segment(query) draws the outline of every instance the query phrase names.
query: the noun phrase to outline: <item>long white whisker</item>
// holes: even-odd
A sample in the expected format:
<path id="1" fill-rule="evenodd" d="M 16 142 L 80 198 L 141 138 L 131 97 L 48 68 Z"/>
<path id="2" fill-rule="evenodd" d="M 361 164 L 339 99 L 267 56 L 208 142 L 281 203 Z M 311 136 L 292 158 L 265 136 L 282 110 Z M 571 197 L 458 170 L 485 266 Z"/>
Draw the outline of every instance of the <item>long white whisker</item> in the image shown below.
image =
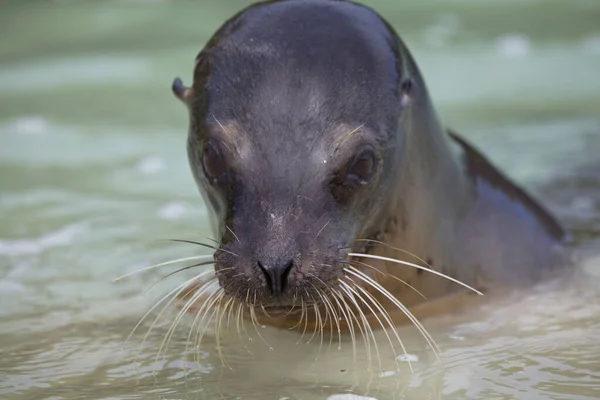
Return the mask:
<path id="1" fill-rule="evenodd" d="M 161 263 L 142 268 L 132 272 L 125 274 L 113 279 L 113 282 L 117 282 L 123 279 L 139 273 L 163 266 L 169 265 L 181 262 L 194 260 L 207 259 L 213 258 L 213 255 L 202 255 L 200 256 L 195 256 L 182 258 Z"/>
<path id="2" fill-rule="evenodd" d="M 386 273 L 366 263 L 358 261 L 342 261 L 342 263 L 352 265 L 356 264 L 357 265 L 363 266 L 371 269 L 377 272 L 378 273 L 396 280 L 402 283 L 414 291 L 424 299 L 427 300 L 426 296 L 413 286 L 411 285 L 407 282 L 394 275 Z"/>
<path id="3" fill-rule="evenodd" d="M 355 257 L 361 257 L 381 260 L 409 266 L 422 270 L 427 271 L 431 273 L 447 279 L 460 285 L 478 294 L 479 295 L 483 295 L 483 293 L 460 281 L 442 273 L 426 267 L 416 264 L 392 258 L 375 255 L 360 253 L 348 253 L 348 256 Z"/>
<path id="4" fill-rule="evenodd" d="M 374 280 L 352 267 L 343 269 L 347 272 L 350 273 L 363 281 L 381 293 L 393 303 L 410 319 L 426 340 L 429 345 L 432 349 L 437 359 L 441 362 L 439 358 L 439 349 L 432 337 L 413 314 L 408 309 L 408 308 L 392 295 L 384 288 Z"/>
<path id="5" fill-rule="evenodd" d="M 418 256 L 410 251 L 395 247 L 387 243 L 380 241 L 372 239 L 358 239 L 355 241 L 361 241 L 374 243 L 382 245 L 392 249 L 403 253 L 411 256 L 423 263 L 428 267 L 432 269 L 433 269 L 433 267 L 423 259 Z"/>
<path id="6" fill-rule="evenodd" d="M 344 299 L 341 294 L 333 289 L 329 289 L 333 295 L 332 297 L 337 305 L 341 313 L 346 321 L 350 334 L 352 343 L 353 351 L 353 363 L 356 367 L 356 335 L 354 329 L 354 325 L 349 315 L 350 314 L 345 311 L 349 311 L 349 307 Z M 345 303 L 343 308 L 341 302 Z"/>
<path id="7" fill-rule="evenodd" d="M 395 346 L 394 346 L 390 336 L 387 332 L 387 330 L 379 317 L 375 311 L 369 305 L 359 293 L 354 290 L 358 290 L 357 289 L 361 291 L 367 299 L 369 299 L 381 314 L 386 321 L 389 327 L 391 328 L 405 355 L 407 354 L 406 350 L 403 343 L 398 334 L 395 326 L 391 320 L 389 314 L 370 293 L 354 282 L 351 277 L 346 276 L 345 278 L 349 280 L 353 283 L 354 287 L 352 289 L 355 293 L 368 308 L 375 317 L 379 323 L 383 330 L 389 342 L 393 352 L 396 354 Z M 412 365 L 410 361 L 408 361 L 409 367 L 412 374 L 413 372 Z M 396 359 L 397 370 L 399 371 L 399 366 L 397 358 Z"/>
<path id="8" fill-rule="evenodd" d="M 197 348 L 200 348 L 201 343 L 204 336 L 210 324 L 213 319 L 218 314 L 221 306 L 217 304 L 221 301 L 224 296 L 224 291 L 221 289 L 218 293 L 207 308 L 201 321 L 199 321 L 198 326 L 195 342 Z M 222 362 L 225 366 L 230 367 L 224 360 L 220 347 L 220 342 L 218 336 L 218 321 L 215 324 L 215 338 L 216 342 L 217 350 Z M 208 316 L 211 308 L 213 309 L 213 312 Z M 201 332 L 200 330 L 201 326 L 205 326 L 204 327 Z M 204 320 L 207 316 L 208 318 L 204 323 Z"/>
<path id="9" fill-rule="evenodd" d="M 345 282 L 341 280 L 337 281 L 342 285 L 340 289 L 344 291 L 349 299 L 353 302 L 361 318 L 366 333 L 370 333 L 371 338 L 372 338 L 378 360 L 379 371 L 382 370 L 380 353 L 378 347 L 377 341 L 374 334 L 373 330 L 360 306 L 356 300 L 351 290 L 349 290 L 350 286 Z M 369 343 L 369 338 L 366 336 L 366 342 Z M 370 345 L 368 345 L 369 353 L 370 351 Z M 371 365 L 369 365 L 369 370 L 371 369 Z"/>
<path id="10" fill-rule="evenodd" d="M 329 342 L 328 349 L 329 350 L 331 346 L 333 338 L 333 316 L 330 315 L 329 305 L 325 302 L 322 290 L 318 289 L 315 285 L 311 283 L 311 287 L 312 286 L 314 290 L 321 299 L 325 308 L 325 320 L 324 325 L 322 325 L 323 330 L 331 318 L 330 327 L 330 338 Z M 321 336 L 323 336 L 323 332 L 321 332 Z"/>
<path id="11" fill-rule="evenodd" d="M 229 231 L 234 237 L 238 242 L 239 243 L 241 244 L 241 242 L 239 238 L 233 231 L 230 227 L 226 225 L 226 227 Z"/>
<path id="12" fill-rule="evenodd" d="M 198 278 L 196 276 L 184 282 L 168 293 L 152 306 L 144 315 L 134 327 L 126 339 L 126 343 L 129 341 L 135 332 L 151 313 L 167 299 L 172 296 L 174 297 L 165 305 L 163 309 L 155 319 L 145 335 L 142 341 L 140 348 L 144 348 L 143 347 L 146 341 L 153 328 L 164 312 L 170 305 L 192 282 Z"/>
<path id="13" fill-rule="evenodd" d="M 338 350 L 341 350 L 341 328 L 339 322 L 340 318 L 335 310 L 333 304 L 325 293 L 324 292 L 321 296 L 326 305 L 327 304 L 331 311 L 332 315 L 332 319 L 334 319 L 336 325 L 338 337 Z"/>
<path id="14" fill-rule="evenodd" d="M 314 328 L 313 333 L 309 339 L 306 343 L 310 343 L 317 333 L 318 329 L 318 321 L 316 320 L 318 316 L 315 310 L 315 324 Z M 307 301 L 310 296 L 307 289 L 305 289 L 305 290 L 307 297 Z M 313 307 L 315 302 L 313 297 Z M 307 317 L 307 321 L 308 323 L 308 319 Z M 313 308 L 314 310 L 314 307 Z"/>
<path id="15" fill-rule="evenodd" d="M 257 321 L 255 309 L 255 307 L 253 303 L 249 308 L 252 322 L 255 330 L 259 337 L 267 347 L 271 350 L 273 350 L 273 348 L 263 337 L 260 332 L 258 328 L 259 325 Z"/>
<path id="16" fill-rule="evenodd" d="M 157 362 L 164 347 L 165 355 L 171 339 L 175 331 L 177 326 L 183 317 L 191 307 L 202 295 L 206 291 L 214 284 L 218 285 L 218 281 L 211 281 L 206 283 L 199 289 L 194 294 L 186 303 L 182 309 L 178 313 L 175 318 L 175 319 L 169 328 L 160 346 L 157 355 L 156 360 Z"/>

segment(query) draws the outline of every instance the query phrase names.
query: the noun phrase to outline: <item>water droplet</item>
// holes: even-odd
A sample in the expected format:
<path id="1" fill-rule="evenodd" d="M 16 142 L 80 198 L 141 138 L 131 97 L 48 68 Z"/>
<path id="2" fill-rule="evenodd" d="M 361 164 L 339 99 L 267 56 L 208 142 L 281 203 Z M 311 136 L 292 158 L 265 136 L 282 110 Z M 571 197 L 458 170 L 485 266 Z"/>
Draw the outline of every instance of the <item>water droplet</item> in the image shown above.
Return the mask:
<path id="1" fill-rule="evenodd" d="M 399 355 L 395 358 L 399 361 L 408 362 L 415 362 L 419 361 L 419 359 L 417 355 L 409 354 L 402 354 L 400 355 Z"/>

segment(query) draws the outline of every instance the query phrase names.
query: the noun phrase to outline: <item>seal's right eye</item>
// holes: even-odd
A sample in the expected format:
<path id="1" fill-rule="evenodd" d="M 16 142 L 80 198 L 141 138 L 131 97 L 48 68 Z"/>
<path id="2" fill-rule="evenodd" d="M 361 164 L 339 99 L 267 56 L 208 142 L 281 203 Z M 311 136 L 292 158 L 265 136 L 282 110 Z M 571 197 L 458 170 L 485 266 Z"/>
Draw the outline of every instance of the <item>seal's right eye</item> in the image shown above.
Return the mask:
<path id="1" fill-rule="evenodd" d="M 205 148 L 202 155 L 202 164 L 204 173 L 207 178 L 211 183 L 215 183 L 221 180 L 226 177 L 227 172 L 227 168 L 223 159 L 221 155 L 217 149 L 214 145 L 209 143 Z"/>

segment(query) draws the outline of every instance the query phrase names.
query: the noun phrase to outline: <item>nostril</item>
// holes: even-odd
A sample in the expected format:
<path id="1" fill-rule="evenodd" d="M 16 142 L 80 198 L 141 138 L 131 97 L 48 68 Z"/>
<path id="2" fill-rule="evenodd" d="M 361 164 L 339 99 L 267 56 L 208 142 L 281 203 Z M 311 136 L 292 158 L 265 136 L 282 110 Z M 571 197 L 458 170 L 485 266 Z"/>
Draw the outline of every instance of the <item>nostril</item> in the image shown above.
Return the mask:
<path id="1" fill-rule="evenodd" d="M 290 272 L 293 268 L 294 264 L 293 260 L 288 261 L 290 262 L 271 265 L 264 265 L 259 261 L 257 261 L 258 266 L 265 276 L 266 284 L 273 296 L 281 296 L 285 290 Z"/>
<path id="2" fill-rule="evenodd" d="M 290 260 L 286 266 L 285 267 L 282 273 L 280 278 L 281 282 L 281 291 L 283 292 L 285 289 L 287 285 L 288 277 L 293 267 L 293 260 Z"/>
<path id="3" fill-rule="evenodd" d="M 263 265 L 259 260 L 257 263 L 259 267 L 263 273 L 266 280 L 266 284 L 269 289 L 269 290 L 273 291 L 273 286 L 272 275 L 268 269 L 263 266 Z"/>

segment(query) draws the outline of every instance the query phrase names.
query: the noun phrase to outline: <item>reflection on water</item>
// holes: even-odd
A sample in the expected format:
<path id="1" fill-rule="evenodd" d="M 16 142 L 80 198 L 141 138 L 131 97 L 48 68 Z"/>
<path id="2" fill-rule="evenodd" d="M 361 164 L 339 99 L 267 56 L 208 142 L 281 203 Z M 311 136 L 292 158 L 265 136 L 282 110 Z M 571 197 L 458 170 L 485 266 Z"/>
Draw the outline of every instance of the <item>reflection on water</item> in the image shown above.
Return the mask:
<path id="1" fill-rule="evenodd" d="M 223 366 L 213 330 L 207 332 L 199 349 L 190 348 L 187 340 L 192 321 L 182 320 L 163 357 L 155 358 L 176 312 L 171 310 L 146 336 L 154 315 L 128 339 L 130 332 L 151 305 L 184 279 L 176 275 L 140 296 L 160 276 L 173 270 L 168 266 L 113 283 L 120 275 L 157 262 L 196 254 L 194 248 L 154 241 L 165 237 L 200 238 L 209 232 L 206 212 L 188 171 L 185 149 L 186 114 L 169 92 L 170 79 L 180 74 L 189 83 L 193 58 L 221 22 L 248 2 L 184 1 L 19 1 L 4 1 L 0 20 L 0 204 L 0 396 L 4 399 L 192 399 L 352 399 L 525 398 L 585 399 L 600 398 L 600 255 L 598 234 L 600 230 L 600 78 L 600 3 L 585 0 L 516 2 L 507 0 L 438 2 L 434 1 L 370 2 L 391 21 L 415 53 L 443 119 L 478 145 L 513 176 L 531 188 L 567 224 L 581 251 L 578 275 L 570 282 L 556 282 L 494 300 L 467 312 L 424 322 L 441 348 L 442 367 L 414 328 L 400 328 L 409 356 L 391 352 L 384 333 L 377 333 L 382 366 L 368 374 L 366 346 L 359 337 L 354 355 L 348 337 L 338 347 L 337 338 L 301 338 L 299 334 L 258 327 L 262 340 L 249 324 L 239 338 L 236 326 L 222 330 Z"/>

